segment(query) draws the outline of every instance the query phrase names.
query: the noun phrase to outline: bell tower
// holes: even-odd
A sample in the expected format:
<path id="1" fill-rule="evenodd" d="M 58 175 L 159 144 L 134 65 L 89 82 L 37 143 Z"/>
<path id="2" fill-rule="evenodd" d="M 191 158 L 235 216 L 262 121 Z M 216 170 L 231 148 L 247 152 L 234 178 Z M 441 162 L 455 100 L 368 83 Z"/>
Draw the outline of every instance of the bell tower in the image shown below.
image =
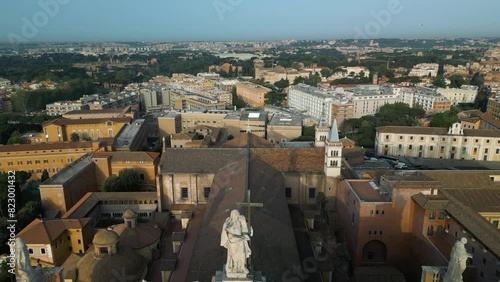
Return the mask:
<path id="1" fill-rule="evenodd" d="M 323 104 L 322 115 L 320 120 L 319 125 L 316 126 L 315 135 L 315 147 L 324 147 L 325 145 L 326 140 L 328 137 L 328 131 L 329 133 L 328 124 L 328 119 L 326 115 L 325 104 L 324 102 Z"/>
<path id="2" fill-rule="evenodd" d="M 325 156 L 324 171 L 327 177 L 331 177 L 336 178 L 341 175 L 342 148 L 342 144 L 340 141 L 338 131 L 337 123 L 336 119 L 335 119 L 331 128 L 328 136 L 325 142 Z"/>

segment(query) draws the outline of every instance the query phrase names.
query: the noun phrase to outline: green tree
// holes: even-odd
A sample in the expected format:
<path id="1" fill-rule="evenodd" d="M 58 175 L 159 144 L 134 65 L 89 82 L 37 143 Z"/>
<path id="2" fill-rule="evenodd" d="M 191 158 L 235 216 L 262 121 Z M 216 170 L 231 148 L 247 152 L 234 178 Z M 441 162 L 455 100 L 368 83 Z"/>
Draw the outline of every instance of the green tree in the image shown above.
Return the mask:
<path id="1" fill-rule="evenodd" d="M 442 88 L 446 88 L 446 83 L 443 77 L 442 76 L 438 76 L 433 79 L 433 86 Z"/>
<path id="2" fill-rule="evenodd" d="M 283 89 L 289 87 L 290 83 L 288 80 L 281 79 L 281 80 L 274 83 L 274 87 L 275 86 L 280 89 Z"/>
<path id="3" fill-rule="evenodd" d="M 475 85 L 481 87 L 483 86 L 484 82 L 485 81 L 483 76 L 478 72 L 476 73 L 475 73 L 471 79 L 470 83 L 471 85 Z"/>
<path id="4" fill-rule="evenodd" d="M 328 68 L 323 68 L 321 71 L 321 76 L 326 78 L 330 77 L 332 73 L 330 69 Z"/>
<path id="5" fill-rule="evenodd" d="M 308 136 L 315 137 L 316 131 L 316 130 L 314 126 L 304 126 L 303 129 L 303 134 L 301 135 L 306 136 Z"/>
<path id="6" fill-rule="evenodd" d="M 139 174 L 136 170 L 128 168 L 120 171 L 118 176 L 120 179 L 122 191 L 139 191 L 140 189 L 140 176 Z"/>
<path id="7" fill-rule="evenodd" d="M 449 128 L 452 124 L 457 123 L 459 119 L 456 111 L 452 109 L 452 110 L 444 112 L 445 113 L 438 113 L 433 116 L 431 120 L 430 125 L 432 127 L 440 127 Z"/>
<path id="8" fill-rule="evenodd" d="M 269 105 L 280 106 L 281 106 L 286 96 L 286 95 L 278 91 L 273 90 L 273 91 L 268 92 L 265 96 L 265 104 Z"/>
<path id="9" fill-rule="evenodd" d="M 72 133 L 71 133 L 70 137 L 70 141 L 73 142 L 78 142 L 80 139 L 79 135 L 75 132 L 74 132 Z"/>
<path id="10" fill-rule="evenodd" d="M 117 176 L 109 176 L 109 177 L 105 179 L 101 188 L 101 191 L 106 192 L 117 192 L 121 191 L 121 182 L 119 177 Z"/>
<path id="11" fill-rule="evenodd" d="M 17 130 L 12 133 L 10 138 L 8 139 L 7 144 L 20 144 L 22 143 L 21 134 Z"/>
<path id="12" fill-rule="evenodd" d="M 238 96 L 237 95 L 237 89 L 238 88 L 234 87 L 232 89 L 232 104 L 238 108 L 242 108 L 246 107 L 246 103 Z"/>
<path id="13" fill-rule="evenodd" d="M 44 169 L 41 176 L 41 182 L 43 182 L 49 178 L 49 174 L 47 169 Z"/>
<path id="14" fill-rule="evenodd" d="M 466 82 L 462 76 L 458 75 L 454 75 L 450 77 L 450 88 L 459 88 L 463 85 L 467 83 Z"/>
<path id="15" fill-rule="evenodd" d="M 11 282 L 16 281 L 16 277 L 8 272 L 10 268 L 7 263 L 7 260 L 4 260 L 0 265 L 0 282 Z M 1 229 L 4 230 L 6 229 Z M 6 240 L 5 243 L 6 245 Z M 4 233 L 6 233 L 5 231 Z"/>
<path id="16" fill-rule="evenodd" d="M 21 230 L 29 224 L 35 219 L 40 216 L 42 216 L 44 211 L 43 212 L 42 202 L 30 201 L 20 209 L 16 215 L 17 220 L 18 222 L 19 230 Z"/>

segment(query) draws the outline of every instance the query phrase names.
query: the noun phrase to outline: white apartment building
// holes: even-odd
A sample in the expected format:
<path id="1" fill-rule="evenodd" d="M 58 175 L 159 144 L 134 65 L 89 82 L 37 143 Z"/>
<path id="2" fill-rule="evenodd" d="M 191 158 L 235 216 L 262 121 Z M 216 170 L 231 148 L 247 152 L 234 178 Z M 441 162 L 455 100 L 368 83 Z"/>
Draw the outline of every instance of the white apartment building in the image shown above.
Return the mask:
<path id="1" fill-rule="evenodd" d="M 436 92 L 451 101 L 451 105 L 457 105 L 460 103 L 473 103 L 475 100 L 478 93 L 478 87 L 471 85 L 464 85 L 460 88 L 438 88 Z"/>
<path id="2" fill-rule="evenodd" d="M 331 105 L 335 97 L 335 92 L 329 91 L 315 87 L 303 84 L 298 84 L 300 85 L 291 86 L 288 96 L 289 107 L 298 110 L 311 117 L 315 120 L 319 122 L 321 118 L 324 111 L 326 116 L 330 121 L 331 109 Z"/>
<path id="3" fill-rule="evenodd" d="M 88 103 L 87 102 L 79 101 L 58 101 L 60 102 L 55 102 L 50 104 L 46 104 L 46 111 L 47 115 L 52 116 L 62 115 L 68 112 L 76 110 L 89 110 L 90 108 Z"/>
<path id="4" fill-rule="evenodd" d="M 362 66 L 355 66 L 353 67 L 340 67 L 340 69 L 344 70 L 341 72 L 337 72 L 333 74 L 328 78 L 331 79 L 352 78 L 357 77 L 355 76 L 360 76 L 361 73 L 364 73 L 364 77 L 369 77 L 371 71 L 367 68 Z"/>
<path id="5" fill-rule="evenodd" d="M 460 123 L 455 123 L 449 128 L 413 127 L 392 126 L 380 127 L 376 129 L 375 150 L 378 155 L 398 157 L 406 157 L 467 160 L 496 161 L 500 161 L 500 130 L 464 129 Z"/>
<path id="6" fill-rule="evenodd" d="M 422 77 L 427 76 L 436 77 L 438 72 L 439 66 L 439 64 L 419 64 L 415 65 L 411 71 L 410 70 L 409 76 L 413 76 Z"/>
<path id="7" fill-rule="evenodd" d="M 369 115 L 373 115 L 377 113 L 381 107 L 387 104 L 393 104 L 397 102 L 398 95 L 387 88 L 376 85 L 370 85 L 366 86 L 359 86 L 348 91 L 352 93 L 345 96 L 351 99 L 354 105 L 354 118 L 359 118 L 363 116 Z"/>

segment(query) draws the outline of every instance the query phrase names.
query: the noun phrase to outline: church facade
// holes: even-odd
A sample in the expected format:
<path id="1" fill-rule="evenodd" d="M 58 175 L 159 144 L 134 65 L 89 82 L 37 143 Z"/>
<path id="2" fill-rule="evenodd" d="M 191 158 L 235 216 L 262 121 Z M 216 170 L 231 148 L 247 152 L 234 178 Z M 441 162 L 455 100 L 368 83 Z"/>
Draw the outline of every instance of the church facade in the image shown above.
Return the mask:
<path id="1" fill-rule="evenodd" d="M 316 204 L 316 198 L 319 193 L 323 193 L 327 199 L 334 197 L 336 188 L 340 179 L 341 173 L 342 144 L 339 139 L 337 126 L 335 122 L 323 143 L 325 147 L 307 148 L 275 148 L 265 145 L 260 138 L 250 133 L 238 137 L 228 142 L 224 148 L 196 148 L 174 149 L 164 148 L 157 175 L 157 189 L 159 206 L 159 210 L 191 209 L 189 205 L 206 204 L 217 174 L 227 166 L 233 166 L 233 173 L 246 168 L 237 164 L 242 160 L 259 160 L 281 173 L 284 179 L 283 187 L 265 187 L 269 189 L 281 189 L 289 204 Z M 229 178 L 222 175 L 216 179 L 223 180 Z M 249 177 L 262 177 L 257 174 Z M 265 171 L 260 171 L 264 175 Z"/>

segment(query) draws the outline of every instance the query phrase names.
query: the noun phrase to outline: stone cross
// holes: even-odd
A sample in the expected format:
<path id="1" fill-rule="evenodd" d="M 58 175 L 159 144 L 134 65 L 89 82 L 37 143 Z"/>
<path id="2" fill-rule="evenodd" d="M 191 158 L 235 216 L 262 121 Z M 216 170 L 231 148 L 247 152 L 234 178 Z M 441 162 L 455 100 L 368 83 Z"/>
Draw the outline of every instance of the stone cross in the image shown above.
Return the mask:
<path id="1" fill-rule="evenodd" d="M 248 188 L 247 190 L 246 197 L 246 202 L 242 202 L 236 203 L 237 205 L 242 206 L 246 206 L 247 208 L 247 215 L 249 228 L 249 232 L 252 232 L 251 217 L 251 208 L 253 207 L 257 207 L 261 208 L 264 206 L 263 203 L 252 203 L 251 200 L 251 192 Z M 251 266 L 251 257 L 247 260 L 249 260 L 248 265 Z"/>

